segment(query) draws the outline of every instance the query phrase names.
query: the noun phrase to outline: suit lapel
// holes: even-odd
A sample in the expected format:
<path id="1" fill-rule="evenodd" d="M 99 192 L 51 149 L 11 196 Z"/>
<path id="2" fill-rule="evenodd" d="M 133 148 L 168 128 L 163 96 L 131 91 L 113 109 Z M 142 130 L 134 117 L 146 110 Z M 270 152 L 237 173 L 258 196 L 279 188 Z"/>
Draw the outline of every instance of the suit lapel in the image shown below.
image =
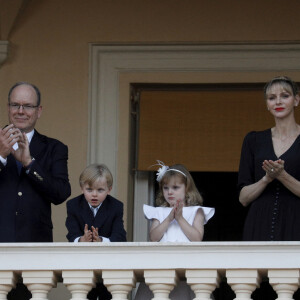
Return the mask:
<path id="1" fill-rule="evenodd" d="M 110 213 L 109 208 L 109 202 L 107 198 L 109 197 L 109 194 L 103 202 L 97 213 L 95 218 L 95 222 L 96 226 L 100 229 L 103 224 Z"/>
<path id="2" fill-rule="evenodd" d="M 89 206 L 89 205 L 84 196 L 85 195 L 82 195 L 81 208 L 83 220 L 84 220 L 85 224 L 93 224 L 94 218 L 93 212 L 92 211 Z"/>
<path id="3" fill-rule="evenodd" d="M 39 158 L 39 155 L 44 153 L 46 145 L 46 137 L 40 134 L 35 130 L 35 131 L 29 146 L 30 152 L 32 157 L 37 158 Z"/>

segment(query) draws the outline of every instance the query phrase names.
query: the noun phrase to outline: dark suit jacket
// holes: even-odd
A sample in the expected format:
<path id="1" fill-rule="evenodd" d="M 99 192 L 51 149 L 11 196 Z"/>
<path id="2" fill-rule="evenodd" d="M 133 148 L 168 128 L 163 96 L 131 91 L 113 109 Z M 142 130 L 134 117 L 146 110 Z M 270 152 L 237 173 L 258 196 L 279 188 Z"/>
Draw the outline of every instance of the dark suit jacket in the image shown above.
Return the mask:
<path id="1" fill-rule="evenodd" d="M 126 241 L 126 233 L 123 222 L 123 203 L 108 194 L 105 200 L 104 200 L 95 217 L 90 207 L 83 194 L 72 199 L 67 202 L 67 213 L 66 226 L 68 230 L 67 239 L 72 243 L 77 237 L 81 237 L 84 233 L 84 227 L 86 223 L 91 230 L 91 226 L 98 227 L 99 236 L 109 238 L 111 242 L 119 242 Z"/>
<path id="2" fill-rule="evenodd" d="M 68 177 L 67 161 L 68 159 L 68 147 L 57 140 L 49 138 L 35 131 L 29 146 L 31 155 L 35 159 L 28 171 L 22 168 L 20 176 L 18 173 L 16 161 L 12 155 L 8 155 L 6 167 L 0 161 L 0 242 L 53 242 L 51 214 L 51 203 L 56 205 L 61 203 L 67 199 L 71 193 L 71 189 Z"/>

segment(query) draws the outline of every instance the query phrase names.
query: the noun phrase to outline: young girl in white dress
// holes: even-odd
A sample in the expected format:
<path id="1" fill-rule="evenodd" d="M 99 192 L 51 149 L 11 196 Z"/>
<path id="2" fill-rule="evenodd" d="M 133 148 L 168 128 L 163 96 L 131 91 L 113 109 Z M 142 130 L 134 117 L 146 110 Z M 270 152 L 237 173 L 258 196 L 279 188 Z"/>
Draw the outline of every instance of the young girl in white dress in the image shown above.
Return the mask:
<path id="1" fill-rule="evenodd" d="M 150 241 L 157 242 L 185 242 L 202 241 L 204 233 L 204 225 L 214 214 L 214 208 L 202 207 L 203 200 L 188 170 L 183 165 L 177 164 L 170 167 L 166 166 L 159 162 L 160 167 L 157 173 L 157 180 L 159 183 L 159 191 L 156 199 L 157 207 L 144 205 L 144 214 L 146 218 L 152 221 L 150 231 Z M 185 282 L 180 282 L 173 290 L 170 294 L 170 300 L 187 300 L 192 299 L 196 296 Z M 153 298 L 153 294 L 145 284 L 140 284 L 136 295 L 135 300 L 149 300 Z"/>

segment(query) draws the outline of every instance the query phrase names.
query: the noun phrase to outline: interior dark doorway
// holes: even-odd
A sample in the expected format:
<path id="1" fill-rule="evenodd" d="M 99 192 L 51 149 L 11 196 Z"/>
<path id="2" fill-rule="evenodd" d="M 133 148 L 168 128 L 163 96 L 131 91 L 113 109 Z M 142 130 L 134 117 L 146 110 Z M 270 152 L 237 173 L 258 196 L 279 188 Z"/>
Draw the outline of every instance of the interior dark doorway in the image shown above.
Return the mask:
<path id="1" fill-rule="evenodd" d="M 237 182 L 238 176 L 238 172 L 192 172 L 193 179 L 204 200 L 204 206 L 213 207 L 215 208 L 215 215 L 205 226 L 204 241 L 241 241 L 242 237 L 244 222 L 247 213 L 247 209 L 241 205 L 238 199 Z"/>
<path id="2" fill-rule="evenodd" d="M 245 101 L 260 101 L 259 97 L 263 87 L 262 83 L 216 84 L 144 84 L 140 83 L 131 85 L 132 133 L 132 169 L 151 172 L 154 184 L 156 183 L 154 169 L 149 170 L 149 166 L 153 165 L 158 158 L 168 165 L 170 159 L 174 163 L 183 163 L 191 172 L 197 187 L 204 199 L 204 206 L 215 207 L 215 215 L 205 226 L 204 241 L 242 241 L 244 222 L 248 209 L 239 204 L 237 188 L 237 173 L 239 158 L 243 137 L 247 132 L 254 129 L 248 118 L 246 123 L 249 128 L 241 130 L 241 120 L 246 119 L 239 116 Z M 192 92 L 192 98 L 202 103 L 196 115 L 191 118 L 192 107 L 187 112 L 183 119 L 178 119 L 175 103 L 187 103 L 191 100 L 189 92 Z M 185 128 L 184 124 L 191 123 L 191 119 L 203 119 L 208 121 L 192 135 L 188 135 L 191 128 Z M 168 123 L 163 117 L 156 120 L 158 112 L 162 111 L 165 104 L 168 109 L 164 112 L 171 116 L 171 120 L 178 120 L 178 129 L 173 122 Z M 186 149 L 187 145 L 177 133 L 184 129 L 183 136 L 189 136 L 189 140 L 194 144 Z M 176 149 L 176 155 L 180 152 L 181 156 L 173 156 L 168 146 L 172 144 L 171 149 Z M 147 121 L 155 119 L 156 124 L 160 124 L 159 130 Z M 157 145 L 158 153 L 153 153 L 148 146 Z M 187 149 L 196 148 L 196 155 L 187 154 Z M 211 107 L 210 112 L 205 119 L 205 111 L 206 107 Z M 154 109 L 154 114 L 149 116 L 147 113 L 149 109 Z M 207 131 L 207 135 L 199 140 L 199 135 Z M 230 111 L 227 118 L 224 110 L 226 106 Z M 183 148 L 178 148 L 178 143 L 172 143 L 178 139 Z M 148 144 L 142 147 L 141 137 Z M 200 163 L 196 164 L 194 160 L 201 157 Z M 166 141 L 165 136 L 172 137 L 170 141 Z M 159 92 L 149 96 L 148 92 Z M 199 99 L 194 92 L 200 92 Z M 255 92 L 252 96 L 248 99 L 250 92 Z M 227 92 L 229 98 L 222 98 Z M 237 132 L 229 127 L 239 128 Z M 205 151 L 200 147 L 208 145 Z M 166 95 L 171 91 L 170 100 Z M 212 92 L 213 98 L 207 98 Z M 218 143 L 221 140 L 222 150 Z M 153 130 L 149 132 L 144 128 Z M 224 146 L 229 143 L 229 148 Z M 155 196 L 157 191 L 157 183 L 156 187 Z M 140 110 L 143 105 L 144 110 Z M 145 98 L 146 93 L 149 97 Z M 222 109 L 218 110 L 221 105 Z M 142 156 L 146 161 L 142 160 Z"/>

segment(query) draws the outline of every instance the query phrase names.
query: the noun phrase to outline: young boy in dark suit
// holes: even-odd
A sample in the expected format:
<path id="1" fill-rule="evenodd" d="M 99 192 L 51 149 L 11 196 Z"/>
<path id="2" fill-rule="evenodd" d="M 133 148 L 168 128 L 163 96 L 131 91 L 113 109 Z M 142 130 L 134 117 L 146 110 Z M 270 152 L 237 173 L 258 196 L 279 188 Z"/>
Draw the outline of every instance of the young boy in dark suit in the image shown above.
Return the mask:
<path id="1" fill-rule="evenodd" d="M 92 164 L 85 168 L 81 174 L 79 180 L 82 194 L 72 199 L 67 202 L 67 213 L 66 226 L 68 230 L 67 239 L 71 242 L 121 242 L 126 241 L 126 233 L 123 222 L 123 203 L 111 196 L 110 193 L 112 188 L 113 180 L 112 174 L 106 166 L 102 164 Z M 102 284 L 97 284 L 97 287 L 88 294 L 88 299 L 95 300 L 99 298 L 104 300 L 111 299 L 111 295 Z"/>

